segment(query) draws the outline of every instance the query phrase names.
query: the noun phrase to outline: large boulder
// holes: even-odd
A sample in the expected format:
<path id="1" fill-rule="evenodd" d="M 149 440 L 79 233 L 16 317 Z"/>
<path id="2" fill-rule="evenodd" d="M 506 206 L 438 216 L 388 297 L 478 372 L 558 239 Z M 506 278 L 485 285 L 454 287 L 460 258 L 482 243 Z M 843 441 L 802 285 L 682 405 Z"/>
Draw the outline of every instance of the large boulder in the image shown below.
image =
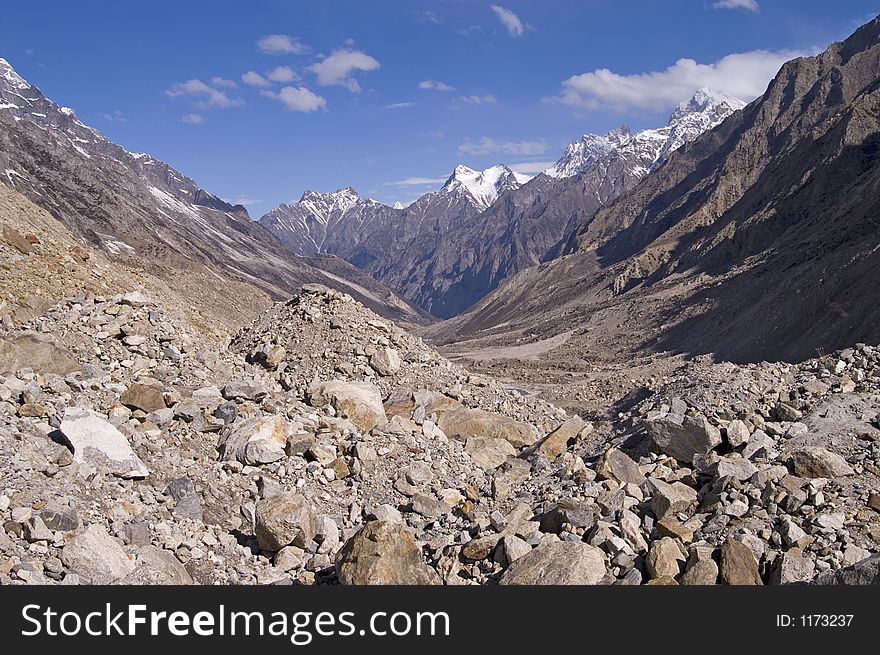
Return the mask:
<path id="1" fill-rule="evenodd" d="M 122 546 L 98 524 L 92 524 L 87 527 L 65 536 L 65 543 L 61 556 L 62 562 L 70 569 L 79 574 L 93 584 L 108 584 L 121 579 L 133 572 L 135 568 L 135 561 L 129 558 Z"/>
<path id="2" fill-rule="evenodd" d="M 222 461 L 236 460 L 246 465 L 255 465 L 272 463 L 285 457 L 285 449 L 288 439 L 298 432 L 295 425 L 281 416 L 274 415 L 265 417 L 255 417 L 234 423 L 221 438 L 219 443 L 220 457 Z"/>
<path id="3" fill-rule="evenodd" d="M 53 336 L 34 332 L 25 332 L 12 337 L 0 339 L 0 375 L 12 374 L 23 368 L 29 368 L 36 372 L 45 374 L 49 373 L 63 375 L 82 371 L 82 368 L 69 352 L 62 348 L 56 341 Z"/>
<path id="4" fill-rule="evenodd" d="M 339 412 L 343 413 L 361 430 L 365 432 L 379 425 L 385 424 L 387 420 L 380 392 L 376 386 L 368 382 L 347 382 L 335 380 L 315 383 L 308 389 L 309 403 L 316 408 L 330 403 Z"/>
<path id="5" fill-rule="evenodd" d="M 134 409 L 138 409 L 148 413 L 160 410 L 166 407 L 162 387 L 138 383 L 134 383 L 121 395 L 120 402 L 123 404 Z"/>
<path id="6" fill-rule="evenodd" d="M 722 581 L 729 585 L 763 585 L 758 568 L 758 564 L 751 549 L 741 542 L 729 537 L 721 547 L 721 560 L 720 573 Z"/>
<path id="7" fill-rule="evenodd" d="M 402 363 L 398 351 L 389 347 L 380 347 L 369 359 L 370 366 L 381 376 L 389 376 L 393 375 L 399 371 Z"/>
<path id="8" fill-rule="evenodd" d="M 507 440 L 499 438 L 472 437 L 467 439 L 465 446 L 465 450 L 476 464 L 485 469 L 494 469 L 502 465 L 509 459 L 516 456 L 517 452 L 511 444 Z"/>
<path id="9" fill-rule="evenodd" d="M 317 518 L 308 500 L 303 495 L 288 492 L 261 499 L 255 506 L 255 533 L 260 548 L 265 551 L 276 552 L 287 546 L 292 545 L 302 548 L 307 548 L 317 534 Z"/>
<path id="10" fill-rule="evenodd" d="M 605 558 L 602 551 L 597 547 L 581 542 L 568 542 L 543 540 L 536 549 L 515 560 L 500 578 L 501 585 L 596 585 L 606 576 Z"/>
<path id="11" fill-rule="evenodd" d="M 336 563 L 337 576 L 342 585 L 431 585 L 440 584 L 440 579 L 437 573 L 424 562 L 419 545 L 407 530 L 401 525 L 385 521 L 371 521 L 347 541 L 337 556 Z"/>
<path id="12" fill-rule="evenodd" d="M 854 471 L 842 456 L 821 447 L 806 447 L 792 452 L 791 457 L 796 475 L 809 478 L 835 478 L 853 475 Z"/>
<path id="13" fill-rule="evenodd" d="M 70 407 L 65 410 L 60 430 L 72 449 L 74 462 L 87 465 L 102 473 L 110 473 L 118 477 L 127 479 L 148 477 L 149 473 L 148 469 L 134 452 L 125 436 L 113 425 L 96 414 L 86 409 Z"/>
<path id="14" fill-rule="evenodd" d="M 720 429 L 714 426 L 702 415 L 690 416 L 680 414 L 668 413 L 648 419 L 645 424 L 648 432 L 655 443 L 662 452 L 682 462 L 691 463 L 695 454 L 706 454 L 722 443 Z"/>
<path id="15" fill-rule="evenodd" d="M 576 415 L 568 419 L 546 437 L 537 448 L 537 452 L 542 454 L 552 461 L 561 455 L 583 433 L 592 431 L 593 426 L 585 421 L 579 416 Z"/>
<path id="16" fill-rule="evenodd" d="M 176 586 L 193 584 L 193 580 L 189 573 L 172 552 L 153 546 L 149 545 L 140 547 L 137 552 L 134 570 L 115 582 L 121 585 L 171 585 Z"/>
<path id="17" fill-rule="evenodd" d="M 510 443 L 513 447 L 519 449 L 532 445 L 538 439 L 534 428 L 529 424 L 495 413 L 482 410 L 461 407 L 451 411 L 442 413 L 438 421 L 438 426 L 448 437 L 463 440 L 472 438 L 503 439 Z"/>

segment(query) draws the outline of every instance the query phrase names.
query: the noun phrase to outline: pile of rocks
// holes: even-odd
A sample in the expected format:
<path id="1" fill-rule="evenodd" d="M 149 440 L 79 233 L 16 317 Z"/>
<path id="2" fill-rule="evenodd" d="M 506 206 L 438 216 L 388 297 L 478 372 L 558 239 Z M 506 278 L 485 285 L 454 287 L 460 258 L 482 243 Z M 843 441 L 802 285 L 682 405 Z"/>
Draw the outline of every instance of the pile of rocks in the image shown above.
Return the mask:
<path id="1" fill-rule="evenodd" d="M 277 306 L 229 342 L 206 336 L 138 292 L 110 297 L 83 296 L 67 300 L 25 322 L 4 326 L 0 339 L 0 583 L 447 584 L 715 584 L 755 584 L 804 581 L 867 558 L 880 540 L 876 436 L 878 350 L 861 346 L 832 360 L 741 368 L 698 361 L 661 385 L 649 399 L 609 423 L 595 426 L 524 392 L 470 373 L 342 293 L 308 284 L 299 296 Z"/>

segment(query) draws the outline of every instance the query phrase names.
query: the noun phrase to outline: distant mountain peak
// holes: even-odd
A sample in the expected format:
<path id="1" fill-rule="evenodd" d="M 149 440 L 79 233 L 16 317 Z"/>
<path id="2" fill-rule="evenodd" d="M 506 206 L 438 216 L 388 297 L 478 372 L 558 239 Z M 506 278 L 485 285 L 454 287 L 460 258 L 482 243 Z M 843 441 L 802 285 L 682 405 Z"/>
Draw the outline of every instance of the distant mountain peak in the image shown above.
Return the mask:
<path id="1" fill-rule="evenodd" d="M 667 158 L 670 153 L 714 127 L 735 111 L 744 107 L 746 103 L 736 97 L 701 86 L 689 99 L 678 104 L 665 127 L 632 133 L 628 126 L 622 125 L 602 135 L 586 134 L 568 146 L 562 158 L 552 167 L 544 171 L 546 175 L 558 178 L 571 177 L 599 164 L 618 150 L 630 161 L 629 169 L 632 174 L 641 177 Z"/>
<path id="2" fill-rule="evenodd" d="M 481 171 L 460 164 L 455 167 L 452 174 L 442 188 L 441 192 L 451 193 L 464 192 L 476 207 L 486 209 L 495 201 L 502 192 L 517 188 L 530 180 L 531 176 L 516 173 L 506 165 L 498 164 Z"/>
<path id="3" fill-rule="evenodd" d="M 393 208 L 393 209 L 400 210 L 404 209 L 404 205 L 399 201 L 398 201 L 394 203 Z"/>
<path id="4" fill-rule="evenodd" d="M 689 114 L 723 111 L 725 108 L 728 113 L 741 109 L 747 104 L 740 99 L 725 93 L 716 91 L 704 86 L 699 88 L 690 99 L 680 103 L 672 113 L 669 120 L 669 125 Z"/>

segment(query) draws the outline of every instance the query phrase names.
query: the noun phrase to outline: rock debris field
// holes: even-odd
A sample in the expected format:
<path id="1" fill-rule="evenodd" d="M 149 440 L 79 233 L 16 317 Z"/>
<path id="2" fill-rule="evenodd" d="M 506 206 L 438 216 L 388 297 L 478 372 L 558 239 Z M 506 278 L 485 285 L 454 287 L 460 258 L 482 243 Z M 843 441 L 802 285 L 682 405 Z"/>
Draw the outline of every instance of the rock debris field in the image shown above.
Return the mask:
<path id="1" fill-rule="evenodd" d="M 530 394 L 465 370 L 349 296 L 319 285 L 305 285 L 299 295 L 275 307 L 229 340 L 207 337 L 142 291 L 70 298 L 23 322 L 5 319 L 0 332 L 0 584 L 554 584 L 683 585 L 877 582 L 880 572 L 880 349 L 865 344 L 799 364 L 767 363 L 739 366 L 697 358 L 638 394 L 640 403 L 592 424 Z"/>

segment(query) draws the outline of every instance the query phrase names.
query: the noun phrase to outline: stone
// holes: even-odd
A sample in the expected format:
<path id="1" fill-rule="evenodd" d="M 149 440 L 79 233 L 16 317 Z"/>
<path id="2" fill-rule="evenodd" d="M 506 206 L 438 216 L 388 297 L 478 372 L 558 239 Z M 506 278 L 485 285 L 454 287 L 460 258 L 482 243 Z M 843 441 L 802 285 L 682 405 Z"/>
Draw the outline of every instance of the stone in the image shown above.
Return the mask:
<path id="1" fill-rule="evenodd" d="M 339 552 L 336 559 L 336 569 L 339 582 L 344 585 L 435 585 L 441 583 L 439 575 L 424 562 L 420 546 L 404 526 L 384 521 L 371 521 L 347 541 Z"/>
<path id="2" fill-rule="evenodd" d="M 502 544 L 505 560 L 508 566 L 517 560 L 531 552 L 532 548 L 526 541 L 514 535 L 505 535 L 502 540 Z"/>
<path id="3" fill-rule="evenodd" d="M 820 447 L 807 447 L 792 452 L 791 456 L 795 472 L 798 476 L 812 478 L 835 478 L 853 475 L 854 471 L 842 456 Z"/>
<path id="4" fill-rule="evenodd" d="M 223 397 L 228 400 L 245 400 L 260 401 L 268 395 L 268 389 L 262 384 L 253 380 L 245 381 L 240 380 L 227 383 L 222 391 Z"/>
<path id="5" fill-rule="evenodd" d="M 165 493 L 170 496 L 176 501 L 173 510 L 174 515 L 181 518 L 187 518 L 200 521 L 203 520 L 203 512 L 200 499 L 194 485 L 193 481 L 187 477 L 182 477 L 174 480 L 166 487 Z"/>
<path id="6" fill-rule="evenodd" d="M 694 540 L 694 533 L 702 527 L 702 522 L 694 516 L 685 522 L 679 520 L 673 516 L 669 516 L 657 521 L 657 527 L 658 531 L 661 536 L 670 537 L 677 539 L 686 544 Z"/>
<path id="7" fill-rule="evenodd" d="M 171 552 L 154 546 L 147 545 L 141 547 L 137 550 L 134 570 L 114 583 L 121 585 L 168 585 L 172 586 L 193 585 L 193 579 L 187 570 Z"/>
<path id="8" fill-rule="evenodd" d="M 596 470 L 598 479 L 608 479 L 617 481 L 623 483 L 633 484 L 640 487 L 645 481 L 645 477 L 639 469 L 638 464 L 627 455 L 616 448 L 610 448 L 600 457 Z"/>
<path id="9" fill-rule="evenodd" d="M 400 524 L 405 522 L 402 515 L 398 509 L 389 504 L 381 504 L 373 510 L 372 515 L 376 520 Z"/>
<path id="10" fill-rule="evenodd" d="M 54 541 L 54 532 L 48 528 L 39 515 L 34 515 L 25 522 L 22 527 L 23 537 L 30 543 L 41 541 Z"/>
<path id="11" fill-rule="evenodd" d="M 135 569 L 135 561 L 130 559 L 120 544 L 108 534 L 104 528 L 97 524 L 92 524 L 87 527 L 67 534 L 61 556 L 62 562 L 68 567 L 94 584 L 108 584 L 125 577 Z"/>
<path id="12" fill-rule="evenodd" d="M 285 457 L 288 440 L 297 431 L 294 425 L 282 416 L 274 415 L 247 419 L 232 424 L 220 439 L 219 446 L 221 461 L 236 460 L 246 465 L 256 465 L 272 463 Z"/>
<path id="13" fill-rule="evenodd" d="M 576 440 L 581 433 L 588 429 L 592 430 L 592 425 L 583 420 L 580 416 L 575 415 L 567 420 L 561 425 L 550 433 L 541 443 L 537 449 L 537 452 L 541 453 L 551 461 L 553 461 L 560 455 L 567 450 L 568 446 Z"/>
<path id="14" fill-rule="evenodd" d="M 587 529 L 593 527 L 596 522 L 596 513 L 593 506 L 583 502 L 568 500 L 561 500 L 541 517 L 540 528 L 543 532 L 558 534 L 562 529 L 563 524 L 568 524 L 574 527 Z"/>
<path id="15" fill-rule="evenodd" d="M 750 548 L 744 544 L 729 537 L 721 546 L 721 558 L 720 575 L 723 582 L 729 585 L 763 585 L 758 569 L 758 564 Z"/>
<path id="16" fill-rule="evenodd" d="M 141 290 L 137 290 L 130 292 L 123 295 L 120 302 L 123 305 L 134 307 L 143 307 L 150 303 L 149 299 Z"/>
<path id="17" fill-rule="evenodd" d="M 875 511 L 880 512 L 880 493 L 876 492 L 869 493 L 868 506 Z"/>
<path id="18" fill-rule="evenodd" d="M 676 541 L 670 537 L 664 537 L 652 543 L 645 561 L 649 576 L 654 579 L 666 576 L 676 578 L 681 572 L 681 565 L 686 561 L 686 555 L 681 549 Z"/>
<path id="19" fill-rule="evenodd" d="M 31 254 L 33 250 L 32 244 L 23 236 L 13 228 L 7 225 L 3 225 L 3 229 L 2 231 L 3 237 L 7 244 L 17 250 L 22 254 L 27 255 Z"/>
<path id="20" fill-rule="evenodd" d="M 138 383 L 133 383 L 121 397 L 120 402 L 128 407 L 141 410 L 148 413 L 160 410 L 166 407 L 162 388 L 157 386 L 149 385 Z"/>
<path id="21" fill-rule="evenodd" d="M 853 565 L 834 571 L 830 571 L 817 577 L 811 584 L 852 586 L 861 585 L 880 585 L 880 554 L 875 554 Z"/>
<path id="22" fill-rule="evenodd" d="M 286 546 L 292 545 L 302 548 L 307 548 L 317 533 L 317 518 L 308 500 L 300 494 L 285 492 L 256 502 L 254 528 L 258 543 L 261 549 L 268 552 L 277 552 Z"/>
<path id="23" fill-rule="evenodd" d="M 36 372 L 66 375 L 82 371 L 82 366 L 74 359 L 73 355 L 61 346 L 52 335 L 30 332 L 24 332 L 14 336 L 0 338 L 0 375 L 14 374 L 21 369 L 28 368 Z"/>
<path id="24" fill-rule="evenodd" d="M 737 481 L 744 481 L 750 479 L 759 469 L 747 459 L 736 457 L 721 457 L 712 469 L 715 477 L 720 478 L 728 477 Z"/>
<path id="25" fill-rule="evenodd" d="M 776 567 L 771 577 L 771 584 L 791 584 L 809 581 L 813 576 L 815 572 L 815 563 L 798 548 L 792 548 L 781 555 L 778 559 Z"/>
<path id="26" fill-rule="evenodd" d="M 381 376 L 391 376 L 397 373 L 401 367 L 401 359 L 397 350 L 389 347 L 380 347 L 369 359 L 370 366 Z"/>
<path id="27" fill-rule="evenodd" d="M 799 421 L 803 417 L 803 413 L 799 410 L 786 403 L 778 403 L 775 408 L 777 417 L 780 421 L 793 422 Z"/>
<path id="28" fill-rule="evenodd" d="M 45 525 L 51 530 L 56 531 L 67 532 L 75 530 L 79 527 L 80 523 L 75 511 L 71 509 L 59 510 L 46 509 L 41 511 L 39 515 Z"/>
<path id="29" fill-rule="evenodd" d="M 695 505 L 698 496 L 695 490 L 681 482 L 668 483 L 661 480 L 652 478 L 649 482 L 654 490 L 651 500 L 651 507 L 658 520 L 677 513 L 688 512 Z"/>
<path id="30" fill-rule="evenodd" d="M 433 519 L 446 515 L 451 511 L 451 507 L 439 500 L 426 494 L 420 492 L 412 495 L 412 510 L 426 518 Z"/>
<path id="31" fill-rule="evenodd" d="M 479 537 L 468 542 L 462 549 L 462 556 L 471 561 L 480 561 L 489 557 L 503 537 L 501 534 L 492 534 L 481 537 Z"/>
<path id="32" fill-rule="evenodd" d="M 484 437 L 471 437 L 466 440 L 465 450 L 470 456 L 474 463 L 485 469 L 493 469 L 497 468 L 506 462 L 509 458 L 516 457 L 517 452 L 507 439 Z"/>
<path id="33" fill-rule="evenodd" d="M 694 548 L 688 560 L 685 573 L 680 577 L 680 584 L 684 586 L 705 586 L 718 584 L 719 567 L 712 557 L 712 548 Z"/>
<path id="34" fill-rule="evenodd" d="M 290 571 L 296 569 L 302 568 L 305 562 L 305 550 L 294 546 L 286 546 L 276 553 L 272 564 L 277 568 L 283 571 Z"/>
<path id="35" fill-rule="evenodd" d="M 463 440 L 468 440 L 472 438 L 502 439 L 508 442 L 515 448 L 519 449 L 532 445 L 536 440 L 535 431 L 531 425 L 493 412 L 462 407 L 442 414 L 439 419 L 438 426 L 448 437 Z"/>
<path id="36" fill-rule="evenodd" d="M 849 566 L 869 557 L 872 554 L 867 550 L 850 543 L 844 550 L 843 557 L 843 564 Z"/>
<path id="37" fill-rule="evenodd" d="M 726 435 L 728 443 L 732 448 L 738 448 L 744 445 L 748 442 L 750 435 L 748 427 L 744 421 L 738 420 L 733 420 L 728 425 L 726 429 Z"/>
<path id="38" fill-rule="evenodd" d="M 597 585 L 605 578 L 607 571 L 604 554 L 599 548 L 582 542 L 542 540 L 538 546 L 512 563 L 502 575 L 499 582 L 502 585 Z"/>
<path id="39" fill-rule="evenodd" d="M 706 418 L 700 415 L 695 417 L 675 414 L 670 413 L 653 418 L 646 421 L 646 429 L 654 442 L 662 452 L 682 462 L 692 463 L 694 455 L 708 453 L 722 443 L 720 430 L 708 422 Z"/>
<path id="40" fill-rule="evenodd" d="M 379 390 L 376 386 L 368 382 L 346 382 L 335 380 L 326 382 L 320 382 L 311 386 L 308 391 L 309 401 L 313 407 L 321 407 L 328 404 L 332 405 L 336 411 L 344 413 L 360 430 L 367 432 L 375 427 L 386 423 L 387 419 Z"/>
<path id="41" fill-rule="evenodd" d="M 812 540 L 803 529 L 799 526 L 788 516 L 783 516 L 780 522 L 779 530 L 783 543 L 787 547 L 792 547 L 797 546 L 802 548 L 807 546 Z"/>
<path id="42" fill-rule="evenodd" d="M 144 478 L 149 475 L 148 469 L 134 452 L 125 436 L 114 426 L 96 414 L 88 410 L 69 406 L 65 411 L 60 427 L 60 431 L 72 449 L 74 462 L 87 465 L 98 471 L 126 479 Z"/>

